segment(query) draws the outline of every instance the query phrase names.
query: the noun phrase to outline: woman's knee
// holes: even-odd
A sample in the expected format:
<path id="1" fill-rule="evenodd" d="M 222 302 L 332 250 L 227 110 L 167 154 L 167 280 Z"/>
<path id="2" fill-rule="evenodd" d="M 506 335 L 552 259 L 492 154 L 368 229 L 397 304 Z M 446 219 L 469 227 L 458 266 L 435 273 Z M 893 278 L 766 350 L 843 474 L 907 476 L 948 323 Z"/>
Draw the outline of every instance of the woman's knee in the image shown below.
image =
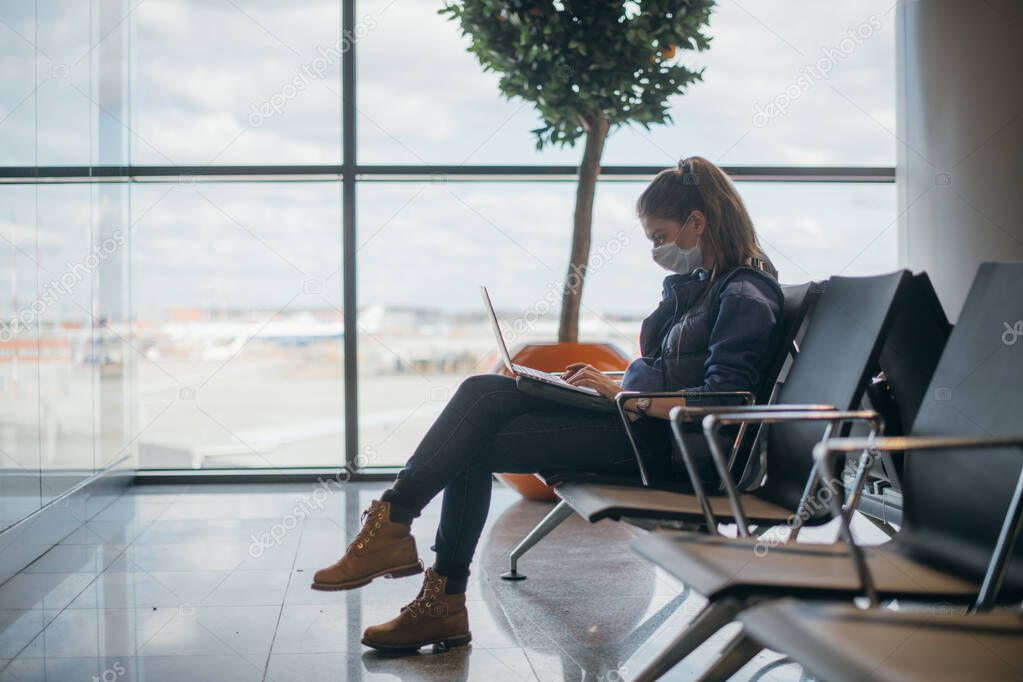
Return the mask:
<path id="1" fill-rule="evenodd" d="M 514 388 L 514 380 L 510 377 L 499 374 L 475 374 L 467 377 L 461 382 L 457 390 L 459 393 L 477 395 L 481 395 L 495 391 Z"/>
<path id="2" fill-rule="evenodd" d="M 470 376 L 463 380 L 446 407 L 464 416 L 471 414 L 476 415 L 472 419 L 500 420 L 502 415 L 509 413 L 514 414 L 521 410 L 519 404 L 524 396 L 516 388 L 514 379 L 499 374 L 479 374 Z"/>

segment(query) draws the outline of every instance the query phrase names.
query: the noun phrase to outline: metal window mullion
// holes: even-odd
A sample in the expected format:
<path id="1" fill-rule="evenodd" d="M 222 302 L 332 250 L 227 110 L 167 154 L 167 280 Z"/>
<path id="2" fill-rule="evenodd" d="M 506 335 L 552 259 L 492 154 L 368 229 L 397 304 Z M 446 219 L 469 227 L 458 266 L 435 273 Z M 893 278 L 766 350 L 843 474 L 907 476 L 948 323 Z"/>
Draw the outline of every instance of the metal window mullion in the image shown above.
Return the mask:
<path id="1" fill-rule="evenodd" d="M 341 74 L 342 100 L 341 104 L 342 134 L 341 196 L 342 206 L 342 269 L 344 400 L 345 465 L 351 471 L 355 471 L 359 444 L 358 433 L 357 332 L 356 281 L 356 158 L 356 40 L 341 41 L 348 48 L 342 51 Z M 355 0 L 342 0 L 341 37 L 355 25 Z"/>
<path id="2" fill-rule="evenodd" d="M 357 164 L 355 150 L 355 100 L 346 105 L 345 98 L 349 93 L 354 98 L 354 76 L 350 88 L 342 87 L 342 122 L 353 134 L 343 133 L 343 160 L 341 164 L 159 165 L 19 166 L 0 166 L 0 182 L 87 182 L 149 179 L 178 181 L 181 177 L 246 179 L 273 178 L 299 179 L 334 178 L 350 173 L 357 179 L 392 181 L 409 179 L 421 181 L 439 175 L 455 180 L 577 180 L 577 167 L 561 165 L 523 165 L 507 164 L 473 165 L 422 164 L 412 165 Z M 723 168 L 736 182 L 813 183 L 875 183 L 890 184 L 895 182 L 895 169 L 891 167 L 820 166 L 810 167 L 758 166 L 736 166 Z M 659 166 L 604 165 L 599 179 L 606 181 L 625 180 L 643 181 L 663 169 Z M 354 41 L 342 57 L 343 66 L 347 58 L 354 60 Z"/>

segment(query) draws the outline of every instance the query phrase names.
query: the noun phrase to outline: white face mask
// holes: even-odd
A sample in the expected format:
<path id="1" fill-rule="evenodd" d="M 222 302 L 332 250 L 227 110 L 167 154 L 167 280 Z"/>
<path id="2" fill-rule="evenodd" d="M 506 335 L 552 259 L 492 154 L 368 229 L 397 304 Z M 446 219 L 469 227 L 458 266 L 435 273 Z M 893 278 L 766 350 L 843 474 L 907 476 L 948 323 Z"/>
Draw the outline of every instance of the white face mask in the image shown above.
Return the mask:
<path id="1" fill-rule="evenodd" d="M 696 245 L 688 249 L 681 248 L 674 241 L 652 248 L 651 252 L 654 262 L 667 270 L 679 274 L 688 274 L 697 268 L 703 266 L 703 257 L 698 237 Z"/>

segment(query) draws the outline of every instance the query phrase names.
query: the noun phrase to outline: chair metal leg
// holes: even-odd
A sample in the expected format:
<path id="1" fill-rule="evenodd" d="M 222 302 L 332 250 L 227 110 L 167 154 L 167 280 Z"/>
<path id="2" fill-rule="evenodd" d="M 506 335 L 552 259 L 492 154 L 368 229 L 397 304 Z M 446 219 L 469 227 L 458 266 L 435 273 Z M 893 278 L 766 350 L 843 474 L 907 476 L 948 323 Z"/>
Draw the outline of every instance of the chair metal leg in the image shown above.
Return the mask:
<path id="1" fill-rule="evenodd" d="M 718 656 L 710 667 L 698 678 L 698 682 L 723 682 L 729 679 L 758 654 L 763 650 L 763 646 L 750 637 L 745 632 L 741 632 L 731 640 Z"/>
<path id="2" fill-rule="evenodd" d="M 744 605 L 739 599 L 725 598 L 707 604 L 704 608 L 672 642 L 637 674 L 633 682 L 652 682 L 660 678 L 679 662 L 691 653 L 725 625 L 731 622 Z"/>
<path id="3" fill-rule="evenodd" d="M 537 543 L 563 522 L 575 513 L 565 500 L 560 500 L 556 506 L 515 546 L 509 554 L 510 570 L 500 576 L 505 580 L 522 580 L 527 577 L 517 571 L 517 560 Z"/>

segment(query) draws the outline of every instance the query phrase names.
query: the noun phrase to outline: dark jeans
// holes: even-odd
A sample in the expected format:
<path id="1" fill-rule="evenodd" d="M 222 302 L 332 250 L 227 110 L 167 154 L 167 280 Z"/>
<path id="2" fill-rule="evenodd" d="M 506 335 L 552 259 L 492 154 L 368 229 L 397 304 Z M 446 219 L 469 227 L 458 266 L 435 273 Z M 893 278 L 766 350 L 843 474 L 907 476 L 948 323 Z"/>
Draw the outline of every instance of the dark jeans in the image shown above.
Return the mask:
<path id="1" fill-rule="evenodd" d="M 417 515 L 439 491 L 444 490 L 440 523 L 436 538 L 437 566 L 469 566 L 488 514 L 493 473 L 533 473 L 543 471 L 574 471 L 638 476 L 638 469 L 621 420 L 617 413 L 596 412 L 562 405 L 521 393 L 511 377 L 486 373 L 465 379 L 396 479 L 385 498 Z M 643 437 L 667 453 L 669 432 L 666 421 L 644 419 Z"/>

